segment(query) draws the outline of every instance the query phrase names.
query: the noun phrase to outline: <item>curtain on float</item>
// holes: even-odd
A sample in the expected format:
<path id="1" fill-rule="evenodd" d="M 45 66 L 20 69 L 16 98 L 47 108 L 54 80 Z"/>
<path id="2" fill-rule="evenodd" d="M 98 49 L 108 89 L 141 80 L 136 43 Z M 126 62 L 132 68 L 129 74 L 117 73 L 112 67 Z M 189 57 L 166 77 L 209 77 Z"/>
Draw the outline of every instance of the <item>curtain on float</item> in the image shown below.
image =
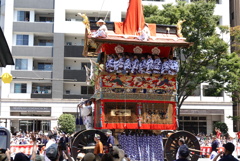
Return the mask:
<path id="1" fill-rule="evenodd" d="M 162 136 L 160 135 L 155 136 L 155 135 L 150 136 L 146 135 L 141 136 L 137 135 L 119 135 L 119 143 L 121 146 L 121 147 L 129 157 L 131 160 L 136 161 L 164 161 L 164 152 Z"/>

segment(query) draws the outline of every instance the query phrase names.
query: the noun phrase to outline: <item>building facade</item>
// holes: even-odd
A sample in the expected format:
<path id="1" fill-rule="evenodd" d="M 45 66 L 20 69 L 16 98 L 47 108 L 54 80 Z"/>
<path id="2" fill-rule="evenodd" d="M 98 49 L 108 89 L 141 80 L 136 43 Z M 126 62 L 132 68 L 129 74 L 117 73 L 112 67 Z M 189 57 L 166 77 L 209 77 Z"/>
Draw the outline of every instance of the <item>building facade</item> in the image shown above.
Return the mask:
<path id="1" fill-rule="evenodd" d="M 0 113 L 1 125 L 10 128 L 12 132 L 20 130 L 32 131 L 47 130 L 51 129 L 57 125 L 57 118 L 64 113 L 68 113 L 76 115 L 77 110 L 76 107 L 81 98 L 88 99 L 93 93 L 92 87 L 86 85 L 85 80 L 86 79 L 84 67 L 85 65 L 89 66 L 89 58 L 82 57 L 85 27 L 78 13 L 86 13 L 90 20 L 97 20 L 101 17 L 107 21 L 122 21 L 125 17 L 128 5 L 128 0 L 115 1 L 111 0 L 90 0 L 86 1 L 70 0 L 67 3 L 59 0 L 43 0 L 39 1 L 35 0 L 1 0 L 1 19 L 0 23 L 10 47 L 15 62 L 15 66 L 8 66 L 2 69 L 2 73 L 11 73 L 15 79 L 9 84 L 1 83 L 1 108 Z M 196 133 L 203 132 L 208 134 L 212 132 L 213 123 L 216 121 L 226 122 L 229 126 L 229 131 L 232 131 L 232 121 L 226 118 L 232 114 L 232 106 L 231 97 L 224 93 L 218 97 L 207 96 L 204 91 L 208 84 L 201 84 L 195 96 L 189 97 L 182 106 L 180 128 L 191 131 Z M 215 14 L 220 15 L 220 24 L 225 25 L 229 25 L 229 14 L 228 10 L 229 2 L 219 0 L 216 6 Z M 143 5 L 148 5 L 150 4 L 157 5 L 160 9 L 164 3 L 175 3 L 176 0 L 158 0 L 153 1 L 143 0 Z M 225 35 L 224 39 L 229 40 L 229 35 Z"/>

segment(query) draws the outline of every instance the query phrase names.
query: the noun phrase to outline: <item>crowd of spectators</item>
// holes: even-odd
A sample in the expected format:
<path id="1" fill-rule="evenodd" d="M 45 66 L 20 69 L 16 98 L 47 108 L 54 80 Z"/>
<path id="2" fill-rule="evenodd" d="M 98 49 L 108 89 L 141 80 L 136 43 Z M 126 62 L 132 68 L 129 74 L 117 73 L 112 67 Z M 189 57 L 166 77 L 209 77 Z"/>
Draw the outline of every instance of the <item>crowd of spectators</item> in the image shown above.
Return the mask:
<path id="1" fill-rule="evenodd" d="M 54 129 L 46 133 L 42 132 L 43 131 L 32 133 L 34 132 L 18 132 L 13 135 L 12 136 L 10 143 L 11 146 L 15 146 L 17 145 L 21 146 L 28 145 L 33 145 L 31 154 L 25 154 L 21 151 L 17 151 L 13 152 L 11 149 L 6 151 L 8 158 L 16 161 L 20 160 L 24 161 L 25 160 L 48 161 L 57 160 L 55 161 L 61 160 L 70 161 L 74 160 L 70 154 L 70 143 L 71 135 L 63 133 L 59 133 L 56 129 Z M 123 150 L 114 145 L 114 139 L 111 132 L 107 131 L 106 135 L 108 138 L 109 153 L 105 153 L 105 149 L 104 149 L 100 140 L 99 135 L 95 135 L 94 141 L 97 142 L 93 153 L 82 154 L 80 150 L 78 155 L 77 160 L 88 161 L 119 161 L 117 160 L 126 161 L 131 160 L 125 155 Z M 203 155 L 201 157 L 209 158 L 211 153 L 215 151 L 214 157 L 212 159 L 219 154 L 220 147 L 224 147 L 227 143 L 232 143 L 236 149 L 240 146 L 240 142 L 239 135 L 240 133 L 236 133 L 236 137 L 230 136 L 227 137 L 220 133 L 220 135 L 206 135 L 201 133 L 196 135 L 201 147 L 211 147 L 210 153 L 202 153 Z M 55 144 L 55 153 L 48 156 L 47 149 L 54 149 Z M 232 154 L 236 159 L 239 155 L 235 149 Z M 51 155 L 56 156 L 51 158 Z M 5 161 L 8 161 L 7 157 Z"/>
<path id="2" fill-rule="evenodd" d="M 10 145 L 11 148 L 7 150 L 4 157 L 0 156 L 0 161 L 33 161 L 31 160 L 38 161 L 75 161 L 71 156 L 70 149 L 70 140 L 73 135 L 62 133 L 60 133 L 55 129 L 45 133 L 41 132 L 18 132 L 11 136 Z M 116 146 L 114 146 L 114 139 L 111 132 L 106 132 L 108 146 L 108 153 L 105 153 L 106 149 L 103 146 L 100 140 L 100 135 L 95 134 L 94 140 L 96 143 L 95 149 L 94 149 L 93 153 L 83 153 L 79 150 L 79 154 L 76 160 L 81 161 L 122 161 L 128 161 L 128 158 L 124 155 L 124 151 Z M 19 146 L 23 147 L 26 146 L 32 146 L 30 153 L 26 153 L 23 149 L 20 148 L 16 151 L 12 150 L 14 146 L 18 147 Z"/>
<path id="3" fill-rule="evenodd" d="M 196 137 L 198 140 L 202 150 L 207 149 L 209 149 L 205 151 L 206 153 L 201 153 L 204 155 L 200 156 L 204 158 L 206 157 L 210 157 L 210 153 L 207 153 L 208 152 L 210 147 L 210 152 L 214 152 L 212 151 L 218 152 L 223 151 L 223 147 L 228 143 L 232 143 L 235 147 L 235 149 L 233 152 L 233 156 L 237 157 L 240 156 L 240 154 L 237 149 L 240 148 L 240 141 L 238 133 L 237 132 L 235 136 L 226 135 L 222 134 L 219 130 L 216 130 L 216 135 L 210 134 L 211 135 L 206 135 L 202 133 L 197 134 Z"/>

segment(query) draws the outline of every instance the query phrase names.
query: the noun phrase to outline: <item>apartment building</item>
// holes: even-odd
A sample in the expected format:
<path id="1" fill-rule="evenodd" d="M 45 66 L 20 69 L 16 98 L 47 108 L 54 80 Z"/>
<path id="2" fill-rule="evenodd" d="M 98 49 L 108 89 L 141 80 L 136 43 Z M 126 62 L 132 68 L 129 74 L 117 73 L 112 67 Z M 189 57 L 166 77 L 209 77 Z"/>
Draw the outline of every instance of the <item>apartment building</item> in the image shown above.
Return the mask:
<path id="1" fill-rule="evenodd" d="M 57 118 L 63 113 L 67 113 L 76 114 L 76 108 L 77 104 L 81 98 L 89 98 L 93 92 L 93 89 L 85 84 L 85 76 L 84 65 L 89 65 L 89 58 L 82 57 L 85 27 L 82 22 L 82 18 L 76 13 L 83 13 L 87 14 L 90 20 L 97 20 L 101 17 L 107 21 L 122 21 L 125 17 L 129 0 L 90 0 L 86 1 L 72 0 L 65 1 L 55 0 L 1 0 L 1 25 L 11 50 L 15 62 L 15 66 L 8 66 L 0 71 L 3 73 L 7 72 L 12 74 L 15 79 L 9 84 L 1 84 L 1 108 L 0 113 L 1 125 L 10 128 L 13 132 L 20 129 L 30 131 L 47 130 L 52 128 L 57 125 Z M 219 121 L 226 122 L 229 126 L 229 131 L 232 132 L 232 121 L 226 118 L 232 114 L 232 105 L 231 98 L 225 93 L 218 97 L 206 96 L 207 84 L 202 84 L 196 92 L 194 96 L 189 97 L 184 104 L 182 108 L 180 126 L 183 129 L 195 132 L 211 133 L 214 121 Z M 229 25 L 229 14 L 228 9 L 229 3 L 223 0 L 219 0 L 216 6 L 216 14 L 221 16 L 220 21 L 221 25 Z M 153 1 L 143 0 L 143 5 L 155 4 L 161 8 L 163 3 L 175 3 L 177 0 L 157 0 Z M 226 42 L 229 38 L 229 35 L 225 35 Z"/>

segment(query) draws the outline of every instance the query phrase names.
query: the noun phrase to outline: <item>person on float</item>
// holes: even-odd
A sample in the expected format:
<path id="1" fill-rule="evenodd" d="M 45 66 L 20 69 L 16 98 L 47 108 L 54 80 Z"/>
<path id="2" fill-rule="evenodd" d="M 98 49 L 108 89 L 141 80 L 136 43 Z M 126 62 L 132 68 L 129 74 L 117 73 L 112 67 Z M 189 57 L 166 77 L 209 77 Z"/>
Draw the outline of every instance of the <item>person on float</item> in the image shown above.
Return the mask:
<path id="1" fill-rule="evenodd" d="M 124 70 L 128 75 L 131 71 L 132 65 L 130 58 L 130 56 L 127 52 L 125 55 L 126 58 L 124 64 Z"/>
<path id="2" fill-rule="evenodd" d="M 89 100 L 83 103 L 78 105 L 79 109 L 80 108 L 82 109 L 80 110 L 83 121 L 83 123 L 85 126 L 86 130 L 89 130 L 93 129 L 93 120 L 92 113 L 93 115 L 92 109 L 92 105 L 91 107 L 92 101 Z"/>
<path id="3" fill-rule="evenodd" d="M 169 72 L 170 75 L 176 75 L 178 73 L 179 69 L 179 65 L 177 60 L 176 57 L 172 57 L 174 58 L 171 60 L 169 60 L 170 69 Z"/>
<path id="4" fill-rule="evenodd" d="M 153 74 L 160 74 L 161 72 L 162 63 L 159 57 L 159 55 L 154 55 L 153 68 Z"/>
<path id="5" fill-rule="evenodd" d="M 107 36 L 107 34 L 108 30 L 106 25 L 104 24 L 106 24 L 101 18 L 100 20 L 96 22 L 97 26 L 99 26 L 99 28 L 95 33 L 94 31 L 92 37 L 95 38 L 106 38 Z"/>
<path id="6" fill-rule="evenodd" d="M 138 56 L 136 55 L 133 56 L 132 66 L 131 73 L 136 74 L 138 73 L 139 65 L 139 63 Z"/>
<path id="7" fill-rule="evenodd" d="M 139 71 L 137 71 L 141 74 L 142 74 L 146 73 L 147 63 L 146 59 L 144 55 L 141 55 L 141 60 L 139 64 Z"/>
<path id="8" fill-rule="evenodd" d="M 170 64 L 167 58 L 163 58 L 163 61 L 161 70 L 161 74 L 164 75 L 168 75 L 170 70 Z"/>
<path id="9" fill-rule="evenodd" d="M 119 63 L 119 61 L 118 56 L 115 55 L 114 58 L 114 72 L 116 72 L 117 74 Z"/>
<path id="10" fill-rule="evenodd" d="M 106 72 L 112 73 L 110 72 L 114 72 L 114 56 L 113 55 L 109 55 L 108 54 L 107 59 L 105 67 L 106 65 L 106 70 L 105 68 Z"/>
<path id="11" fill-rule="evenodd" d="M 148 54 L 147 59 L 148 57 L 146 64 L 147 68 L 146 66 L 146 73 L 148 74 L 152 74 L 153 68 L 153 60 L 151 54 Z"/>
<path id="12" fill-rule="evenodd" d="M 124 65 L 125 61 L 124 62 L 123 54 L 121 53 L 119 54 L 118 55 L 118 68 L 117 73 L 122 73 L 124 69 Z"/>
<path id="13" fill-rule="evenodd" d="M 148 41 L 149 40 L 151 35 L 150 36 L 150 31 L 149 27 L 147 23 L 145 23 L 144 26 L 143 30 L 141 31 L 141 35 L 136 38 L 142 41 Z"/>

